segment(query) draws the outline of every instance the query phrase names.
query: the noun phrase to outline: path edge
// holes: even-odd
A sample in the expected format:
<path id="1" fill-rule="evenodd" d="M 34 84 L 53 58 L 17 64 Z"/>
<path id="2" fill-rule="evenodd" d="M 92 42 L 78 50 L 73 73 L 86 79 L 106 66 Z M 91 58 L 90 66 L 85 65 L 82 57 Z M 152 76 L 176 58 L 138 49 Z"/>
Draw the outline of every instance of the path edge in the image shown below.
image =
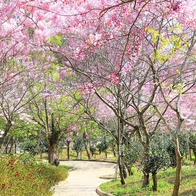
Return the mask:
<path id="1" fill-rule="evenodd" d="M 114 196 L 114 195 L 107 193 L 101 190 L 99 186 L 96 190 L 96 193 L 100 196 Z"/>

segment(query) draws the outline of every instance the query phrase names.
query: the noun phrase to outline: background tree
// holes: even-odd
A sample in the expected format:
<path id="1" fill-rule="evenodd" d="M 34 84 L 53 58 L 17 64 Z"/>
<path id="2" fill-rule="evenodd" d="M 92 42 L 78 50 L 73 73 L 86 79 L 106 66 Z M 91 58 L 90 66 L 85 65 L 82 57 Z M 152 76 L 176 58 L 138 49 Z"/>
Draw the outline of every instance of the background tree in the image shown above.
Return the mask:
<path id="1" fill-rule="evenodd" d="M 84 144 L 83 137 L 81 136 L 77 136 L 74 140 L 74 142 L 72 148 L 75 152 L 76 150 L 77 155 L 77 159 L 81 159 L 82 157 L 79 156 L 81 152 L 82 153 L 85 149 L 85 145 Z"/>

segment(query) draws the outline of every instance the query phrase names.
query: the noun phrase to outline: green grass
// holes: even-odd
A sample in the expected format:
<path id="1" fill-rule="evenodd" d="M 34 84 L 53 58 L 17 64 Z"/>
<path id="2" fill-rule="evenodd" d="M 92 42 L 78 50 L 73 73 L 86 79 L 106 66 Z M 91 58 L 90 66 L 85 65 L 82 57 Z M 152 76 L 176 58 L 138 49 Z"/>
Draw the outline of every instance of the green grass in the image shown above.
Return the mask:
<path id="1" fill-rule="evenodd" d="M 105 183 L 100 186 L 101 190 L 102 190 L 108 193 L 111 193 L 116 196 L 167 196 L 171 196 L 172 194 L 173 187 L 174 181 L 175 171 L 176 170 L 171 168 L 166 171 L 163 171 L 159 172 L 158 177 L 158 191 L 153 193 L 152 188 L 152 183 L 150 183 L 150 186 L 146 188 L 141 188 L 142 184 L 142 173 L 138 171 L 135 167 L 134 170 L 134 175 L 126 179 L 126 185 L 121 185 L 120 181 L 119 179 L 110 181 L 110 182 Z M 188 166 L 183 166 L 182 175 L 182 181 L 180 189 L 180 195 L 183 196 L 196 196 L 196 166 L 190 165 Z"/>
<path id="2" fill-rule="evenodd" d="M 31 160 L 26 158 L 24 154 L 19 156 L 6 156 L 0 158 L 0 196 L 31 196 L 29 195 L 36 196 L 52 196 L 54 191 L 50 188 L 59 182 L 67 178 L 68 174 L 68 167 L 64 166 L 55 167 L 55 166 L 36 160 Z"/>

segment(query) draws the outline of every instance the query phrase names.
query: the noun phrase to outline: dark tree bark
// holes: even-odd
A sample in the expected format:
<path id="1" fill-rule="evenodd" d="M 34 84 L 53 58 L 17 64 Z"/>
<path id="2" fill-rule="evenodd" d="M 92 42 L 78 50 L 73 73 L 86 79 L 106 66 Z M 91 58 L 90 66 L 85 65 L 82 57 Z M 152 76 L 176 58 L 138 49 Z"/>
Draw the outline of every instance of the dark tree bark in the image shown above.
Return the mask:
<path id="1" fill-rule="evenodd" d="M 12 136 L 11 143 L 11 145 L 9 151 L 9 155 L 12 151 L 15 143 L 15 140 Z M 16 154 L 16 151 L 15 152 Z"/>
<path id="2" fill-rule="evenodd" d="M 153 187 L 153 191 L 157 191 L 158 186 L 157 175 L 156 173 L 152 173 Z"/>
<path id="3" fill-rule="evenodd" d="M 88 146 L 87 135 L 85 130 L 83 134 L 83 139 L 85 147 L 85 148 L 87 155 L 88 159 L 90 160 L 91 159 L 89 150 Z"/>
<path id="4" fill-rule="evenodd" d="M 126 184 L 125 179 L 124 167 L 123 166 L 121 163 L 121 161 L 117 162 L 119 163 L 119 170 L 121 182 L 122 185 L 125 185 Z M 122 159 L 120 157 L 119 155 L 119 159 Z"/>
<path id="5" fill-rule="evenodd" d="M 54 117 L 53 113 L 52 112 L 51 119 L 51 128 L 48 140 L 48 159 L 49 163 L 53 164 L 56 159 L 58 159 L 57 152 L 57 146 L 59 137 L 59 133 L 60 133 L 55 126 Z"/>
<path id="6" fill-rule="evenodd" d="M 178 137 L 176 135 L 175 139 L 176 153 L 177 160 L 176 173 L 175 182 L 173 190 L 172 196 L 179 196 L 179 192 L 181 180 L 181 174 L 182 166 L 182 162 L 183 158 L 180 152 Z"/>
<path id="7" fill-rule="evenodd" d="M 57 153 L 57 144 L 52 144 L 54 145 L 49 146 L 48 151 L 48 159 L 49 163 L 53 163 L 55 159 L 57 159 L 58 158 Z"/>
<path id="8" fill-rule="evenodd" d="M 4 133 L 1 141 L 0 142 L 0 149 L 2 152 L 2 148 L 5 142 L 6 137 L 9 131 L 12 126 L 12 124 L 11 120 L 8 120 L 6 123 L 5 130 L 4 128 Z"/>
<path id="9" fill-rule="evenodd" d="M 125 165 L 125 166 L 128 172 L 129 177 L 130 176 L 133 175 L 132 168 L 133 167 L 129 166 L 126 162 Z"/>
<path id="10" fill-rule="evenodd" d="M 67 141 L 67 158 L 69 161 L 70 157 L 70 143 L 71 142 Z M 78 154 L 77 155 L 78 157 Z"/>
<path id="11" fill-rule="evenodd" d="M 147 173 L 143 172 L 144 176 L 144 178 L 142 186 L 143 188 L 149 186 L 150 182 L 150 178 L 148 177 L 150 177 L 149 173 Z"/>

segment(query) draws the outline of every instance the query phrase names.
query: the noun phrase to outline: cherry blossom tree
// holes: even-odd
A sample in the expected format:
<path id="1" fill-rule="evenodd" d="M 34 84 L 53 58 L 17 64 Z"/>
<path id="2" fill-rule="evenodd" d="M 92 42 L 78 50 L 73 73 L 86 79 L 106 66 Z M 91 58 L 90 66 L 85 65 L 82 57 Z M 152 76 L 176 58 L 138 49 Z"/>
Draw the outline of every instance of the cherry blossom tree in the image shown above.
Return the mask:
<path id="1" fill-rule="evenodd" d="M 125 120 L 125 112 L 129 107 L 123 104 L 123 99 L 131 96 L 136 99 L 139 104 L 139 109 L 136 110 L 140 128 L 146 129 L 146 122 L 143 118 L 144 113 L 152 107 L 154 101 L 157 100 L 158 95 L 163 95 L 160 84 L 164 84 L 164 80 L 168 85 L 179 84 L 171 80 L 171 77 L 179 78 L 180 73 L 184 63 L 180 63 L 190 57 L 189 52 L 194 50 L 194 39 L 184 37 L 182 33 L 177 32 L 181 31 L 189 37 L 194 35 L 186 27 L 193 23 L 191 18 L 189 22 L 183 21 L 181 15 L 187 11 L 184 4 L 180 2 L 162 2 L 157 5 L 158 1 L 130 2 L 131 1 L 119 3 L 113 2 L 113 4 L 107 5 L 100 11 L 90 9 L 88 14 L 84 13 L 87 29 L 81 29 L 81 26 L 86 27 L 81 18 L 76 16 L 78 20 L 73 29 L 79 33 L 74 36 L 72 34 L 64 35 L 66 43 L 72 43 L 58 48 L 58 50 L 52 49 L 55 53 L 57 57 L 65 66 L 70 67 L 75 71 L 82 76 L 86 83 L 83 90 L 90 91 L 94 91 L 97 96 L 107 105 L 108 105 L 119 118 L 119 130 L 123 128 L 123 122 L 135 129 L 138 127 Z M 123 92 L 126 85 L 130 88 L 125 79 L 128 73 L 136 69 L 137 71 L 135 75 L 142 76 L 137 79 L 138 83 L 131 82 L 131 88 L 135 85 L 139 90 L 137 96 L 129 90 L 129 94 Z M 106 100 L 100 92 L 102 86 L 107 88 L 107 84 L 114 87 L 116 94 L 114 94 L 116 107 L 113 107 L 110 100 Z M 92 22 L 92 16 L 99 16 L 97 22 Z M 188 73 L 193 75 L 193 68 L 191 65 Z M 164 113 L 171 111 L 167 105 L 164 110 Z M 191 88 L 194 84 L 194 79 L 189 83 Z M 132 98 L 132 104 L 138 106 Z M 178 52 L 183 48 L 185 53 Z M 159 115 L 157 122 L 160 122 L 159 118 L 164 119 Z M 189 42 L 193 42 L 192 46 L 189 46 Z M 171 104 L 176 101 L 172 99 Z M 161 79 L 157 81 L 157 76 Z M 173 189 L 178 190 L 178 186 Z M 148 50 L 144 51 L 145 46 Z M 149 138 L 145 141 L 148 143 Z M 118 13 L 126 13 L 121 15 Z M 123 179 L 121 183 L 125 183 Z M 161 102 L 157 102 L 159 103 L 161 107 Z M 143 86 L 144 82 L 146 86 Z M 122 85 L 124 82 L 125 86 Z M 152 94 L 149 93 L 151 90 Z"/>
<path id="2" fill-rule="evenodd" d="M 28 94 L 28 90 L 32 87 L 33 83 L 32 79 L 28 79 L 27 80 L 25 72 L 18 74 L 6 80 L 0 87 L 0 107 L 1 115 L 6 121 L 6 125 L 3 131 L 4 131 L 3 138 L 4 138 L 1 144 L 1 148 L 4 141 L 13 124 L 18 122 L 14 122 L 17 120 L 17 116 L 23 113 L 24 107 L 26 105 L 36 96 L 36 94 L 31 97 Z M 25 81 L 26 84 L 21 86 Z"/>
<path id="3" fill-rule="evenodd" d="M 59 77 L 57 73 L 55 68 L 52 72 L 50 71 L 45 73 L 45 79 L 36 84 L 33 89 L 29 92 L 33 95 L 40 91 L 39 88 L 43 89 L 42 92 L 29 103 L 29 106 L 26 111 L 31 117 L 31 119 L 39 125 L 41 130 L 45 136 L 47 142 L 48 150 L 48 159 L 49 163 L 53 163 L 58 158 L 57 147 L 60 142 L 67 137 L 69 139 L 69 133 L 74 131 L 73 127 L 76 122 L 79 121 L 81 115 L 82 115 L 83 111 L 73 99 L 69 95 L 66 91 L 65 86 L 63 91 L 56 87 L 64 84 L 63 80 L 60 84 L 59 82 Z M 68 90 L 71 91 L 71 89 Z"/>

